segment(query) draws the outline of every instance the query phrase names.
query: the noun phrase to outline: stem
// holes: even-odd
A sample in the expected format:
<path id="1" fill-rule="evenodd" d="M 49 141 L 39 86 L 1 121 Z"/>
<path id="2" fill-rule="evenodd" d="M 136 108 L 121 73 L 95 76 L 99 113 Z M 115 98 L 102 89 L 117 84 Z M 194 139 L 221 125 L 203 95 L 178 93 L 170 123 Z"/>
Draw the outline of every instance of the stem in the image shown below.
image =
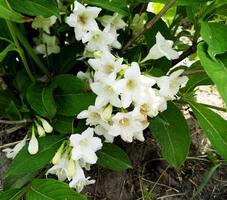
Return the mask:
<path id="1" fill-rule="evenodd" d="M 21 31 L 17 29 L 16 32 L 17 32 L 17 36 L 19 40 L 26 50 L 27 52 L 38 66 L 43 73 L 48 74 L 48 71 L 45 66 L 40 59 L 35 53 L 33 48 L 32 48 L 27 40 L 21 32 Z"/>
<path id="2" fill-rule="evenodd" d="M 31 120 L 23 119 L 24 120 L 15 121 L 1 120 L 0 119 L 0 124 L 11 124 L 12 125 L 17 124 L 21 124 L 31 122 Z"/>
<path id="3" fill-rule="evenodd" d="M 124 52 L 129 48 L 136 39 L 140 37 L 143 33 L 152 28 L 155 23 L 170 9 L 176 1 L 177 0 L 169 0 L 169 1 L 159 13 L 148 22 L 144 25 L 144 27 L 138 34 L 131 38 L 128 42 L 124 47 L 122 50 Z"/>
<path id="4" fill-rule="evenodd" d="M 0 131 L 0 137 L 4 135 L 8 135 L 15 132 L 20 129 L 24 127 L 24 125 L 18 125 L 20 126 L 16 126 L 2 131 Z"/>
<path id="5" fill-rule="evenodd" d="M 11 35 L 17 48 L 17 50 L 20 56 L 26 71 L 30 79 L 31 79 L 34 83 L 35 79 L 33 76 L 28 64 L 24 54 L 24 52 L 19 43 L 16 36 L 17 30 L 15 28 L 14 24 L 11 22 L 7 20 L 6 21 L 7 25 Z"/>

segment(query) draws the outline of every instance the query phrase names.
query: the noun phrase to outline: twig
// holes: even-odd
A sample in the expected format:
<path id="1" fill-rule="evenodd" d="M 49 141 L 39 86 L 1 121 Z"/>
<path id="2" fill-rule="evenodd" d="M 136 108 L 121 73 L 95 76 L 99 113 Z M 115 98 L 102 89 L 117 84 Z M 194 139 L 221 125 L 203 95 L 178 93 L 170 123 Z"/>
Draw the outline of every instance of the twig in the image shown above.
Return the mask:
<path id="1" fill-rule="evenodd" d="M 158 197 L 157 200 L 164 200 L 166 198 L 179 196 L 183 196 L 187 193 L 177 193 L 179 194 L 174 194 L 162 196 L 163 197 Z"/>
<path id="2" fill-rule="evenodd" d="M 24 127 L 24 125 L 18 125 L 20 126 L 16 126 L 2 131 L 0 131 L 0 137 L 2 137 L 4 135 L 8 135 Z"/>
<path id="3" fill-rule="evenodd" d="M 1 120 L 0 119 L 0 124 L 10 124 L 12 125 L 17 124 L 22 124 L 26 123 L 31 122 L 31 120 L 23 119 L 24 120 L 15 121 Z"/>
<path id="4" fill-rule="evenodd" d="M 152 28 L 155 23 L 171 8 L 176 1 L 177 0 L 169 0 L 169 1 L 159 13 L 155 16 L 148 22 L 145 24 L 143 29 L 136 35 L 129 40 L 127 44 L 123 47 L 122 52 L 125 52 L 132 44 L 136 39 L 140 37 L 143 33 Z"/>
<path id="5" fill-rule="evenodd" d="M 174 66 L 186 58 L 190 55 L 196 52 L 197 50 L 197 43 L 193 43 L 195 44 L 191 44 L 193 45 L 191 46 L 182 53 L 179 57 L 179 58 L 172 61 L 172 67 Z"/>

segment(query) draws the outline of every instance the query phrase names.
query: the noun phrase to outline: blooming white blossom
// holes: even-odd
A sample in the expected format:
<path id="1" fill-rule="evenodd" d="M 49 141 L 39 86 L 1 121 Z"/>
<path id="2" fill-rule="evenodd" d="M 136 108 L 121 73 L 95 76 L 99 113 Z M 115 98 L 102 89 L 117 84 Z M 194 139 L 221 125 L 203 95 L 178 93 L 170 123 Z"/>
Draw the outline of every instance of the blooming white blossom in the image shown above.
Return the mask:
<path id="1" fill-rule="evenodd" d="M 94 79 L 96 81 L 101 80 L 105 77 L 107 80 L 109 77 L 113 77 L 115 79 L 118 72 L 120 71 L 123 60 L 123 58 L 116 59 L 111 53 L 107 52 L 103 52 L 101 58 L 89 59 L 88 62 L 93 69 L 95 70 Z"/>
<path id="2" fill-rule="evenodd" d="M 66 22 L 69 26 L 74 27 L 75 35 L 77 40 L 82 40 L 86 35 L 89 31 L 93 31 L 98 29 L 98 26 L 96 21 L 95 20 L 96 16 L 97 17 L 101 10 L 101 8 L 95 7 L 86 7 L 79 3 L 80 2 L 75 1 L 74 6 L 74 10 L 72 14 L 70 14 L 70 16 L 66 18 Z"/>
<path id="3" fill-rule="evenodd" d="M 138 109 L 140 113 L 144 115 L 148 115 L 149 117 L 153 117 L 157 116 L 159 112 L 162 112 L 167 109 L 167 102 L 165 98 L 161 96 L 160 95 L 157 90 L 152 88 L 146 87 L 144 87 L 139 95 L 139 98 L 137 98 L 137 101 L 135 105 L 136 107 L 136 109 Z"/>
<path id="4" fill-rule="evenodd" d="M 79 113 L 77 116 L 78 119 L 85 119 L 86 117 L 86 125 L 90 125 L 91 126 L 101 124 L 103 123 L 103 118 L 102 114 L 104 110 L 104 108 L 98 108 L 94 106 L 92 106 L 92 105 L 88 107 L 88 110 L 85 110 Z"/>
<path id="5" fill-rule="evenodd" d="M 128 108 L 133 101 L 137 101 L 135 100 L 138 98 L 142 87 L 145 86 L 150 87 L 155 84 L 155 81 L 151 78 L 141 75 L 140 69 L 138 64 L 135 62 L 133 62 L 130 67 L 126 69 L 123 79 L 119 80 L 115 87 L 117 92 L 117 93 L 121 94 L 121 99 L 123 108 Z"/>
<path id="6" fill-rule="evenodd" d="M 180 76 L 183 72 L 184 71 L 180 69 L 180 70 L 175 71 L 168 76 L 163 76 L 159 78 L 156 78 L 157 84 L 159 88 L 160 88 L 159 93 L 168 100 L 172 100 L 175 99 L 175 96 L 178 92 L 180 88 L 185 86 L 188 80 L 189 79 L 185 76 Z"/>
<path id="7" fill-rule="evenodd" d="M 46 33 L 50 34 L 50 27 L 56 23 L 57 17 L 55 16 L 53 16 L 46 18 L 42 16 L 39 16 L 35 17 L 32 23 L 32 28 L 36 29 L 40 28 L 43 29 Z"/>
<path id="8" fill-rule="evenodd" d="M 124 140 L 126 142 L 132 142 L 134 138 L 140 141 L 144 141 L 143 131 L 148 125 L 148 123 L 145 116 L 139 113 L 135 110 L 130 112 L 124 113 L 118 112 L 117 114 L 112 117 L 112 126 L 110 126 L 108 133 L 110 135 L 115 136 L 120 135 L 123 141 Z"/>
<path id="9" fill-rule="evenodd" d="M 32 135 L 28 145 L 28 152 L 32 155 L 36 154 L 38 152 L 39 146 L 38 141 L 35 135 L 34 126 L 32 128 Z"/>
<path id="10" fill-rule="evenodd" d="M 94 134 L 94 129 L 92 128 L 88 128 L 81 134 L 72 134 L 70 137 L 70 143 L 73 148 L 72 151 L 72 159 L 77 161 L 79 159 L 87 163 L 91 164 L 95 164 L 97 160 L 97 157 L 95 153 L 97 150 L 101 149 L 102 145 L 101 139 L 98 138 L 93 136 Z"/>
<path id="11" fill-rule="evenodd" d="M 168 60 L 176 59 L 180 56 L 179 55 L 177 51 L 173 50 L 172 45 L 173 47 L 173 41 L 165 39 L 159 31 L 156 35 L 156 43 L 150 50 L 148 54 L 142 61 L 143 62 L 144 62 L 148 60 L 154 59 L 158 59 L 165 56 Z"/>
<path id="12" fill-rule="evenodd" d="M 43 34 L 42 39 L 42 43 L 36 46 L 35 49 L 36 50 L 38 54 L 43 54 L 44 56 L 44 57 L 53 53 L 57 54 L 58 53 L 60 52 L 60 48 L 57 43 L 57 37 L 55 36 L 50 36 L 46 34 Z"/>
<path id="13" fill-rule="evenodd" d="M 102 31 L 98 29 L 97 29 L 93 31 L 88 32 L 86 35 L 85 34 L 82 40 L 83 43 L 87 43 L 86 46 L 86 50 L 93 52 L 96 51 L 109 51 L 109 48 L 111 45 L 115 40 L 114 36 L 106 30 L 105 29 Z"/>
<path id="14" fill-rule="evenodd" d="M 104 123 L 106 124 L 98 125 L 94 128 L 94 131 L 97 135 L 102 136 L 105 138 L 105 142 L 109 143 L 113 143 L 115 137 L 119 135 L 118 133 L 111 133 L 112 135 L 109 134 L 109 130 L 110 126 L 108 123 Z"/>
<path id="15" fill-rule="evenodd" d="M 93 92 L 97 95 L 96 99 L 95 104 L 98 108 L 105 106 L 109 103 L 116 107 L 122 107 L 122 105 L 121 101 L 119 97 L 119 93 L 117 93 L 115 89 L 116 87 L 117 82 L 114 77 L 110 77 L 107 79 L 103 79 L 102 81 L 98 82 L 91 83 L 90 86 Z"/>
<path id="16" fill-rule="evenodd" d="M 6 157 L 10 159 L 14 159 L 19 152 L 25 145 L 26 144 L 27 136 L 25 136 L 25 138 L 19 142 L 19 143 L 14 146 L 14 148 L 8 148 L 1 150 L 6 153 Z"/>

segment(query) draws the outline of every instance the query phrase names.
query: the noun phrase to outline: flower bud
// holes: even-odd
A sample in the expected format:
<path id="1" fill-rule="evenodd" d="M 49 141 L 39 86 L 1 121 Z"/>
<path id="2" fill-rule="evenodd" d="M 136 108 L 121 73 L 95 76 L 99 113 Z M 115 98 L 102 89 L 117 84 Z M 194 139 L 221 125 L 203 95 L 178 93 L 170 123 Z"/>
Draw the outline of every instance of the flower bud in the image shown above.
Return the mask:
<path id="1" fill-rule="evenodd" d="M 63 143 L 55 154 L 52 160 L 52 162 L 54 165 L 58 163 L 60 161 L 62 154 L 65 142 L 63 142 Z"/>
<path id="2" fill-rule="evenodd" d="M 36 122 L 35 122 L 37 129 L 37 131 L 39 135 L 39 137 L 44 137 L 46 135 L 45 132 L 44 128 Z"/>
<path id="3" fill-rule="evenodd" d="M 43 119 L 41 119 L 42 125 L 46 133 L 51 133 L 53 131 L 53 127 L 49 124 L 47 120 Z"/>
<path id="4" fill-rule="evenodd" d="M 75 172 L 75 161 L 71 159 L 70 159 L 68 163 L 67 176 L 69 177 L 73 177 L 73 176 Z"/>
<path id="5" fill-rule="evenodd" d="M 111 118 L 113 107 L 110 103 L 104 110 L 103 113 L 103 118 L 106 122 L 107 121 Z"/>
<path id="6" fill-rule="evenodd" d="M 38 141 L 35 135 L 34 129 L 34 125 L 32 128 L 32 134 L 31 138 L 29 142 L 28 148 L 28 152 L 32 155 L 36 154 L 38 151 L 39 146 L 38 145 Z"/>

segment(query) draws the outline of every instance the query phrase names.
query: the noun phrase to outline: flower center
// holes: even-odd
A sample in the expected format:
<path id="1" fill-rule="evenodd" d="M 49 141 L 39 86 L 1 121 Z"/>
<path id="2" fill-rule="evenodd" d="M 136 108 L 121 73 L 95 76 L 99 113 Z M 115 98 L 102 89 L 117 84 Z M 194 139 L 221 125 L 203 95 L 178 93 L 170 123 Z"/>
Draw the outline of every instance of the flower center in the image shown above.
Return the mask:
<path id="1" fill-rule="evenodd" d="M 140 106 L 140 113 L 144 115 L 148 115 L 147 114 L 149 110 L 149 108 L 148 104 L 144 104 Z"/>
<path id="2" fill-rule="evenodd" d="M 107 74 L 111 74 L 114 70 L 114 66 L 112 64 L 108 63 L 107 62 L 104 66 L 104 72 Z"/>
<path id="3" fill-rule="evenodd" d="M 124 118 L 119 121 L 119 124 L 124 127 L 129 126 L 130 122 L 129 119 L 124 117 Z"/>
<path id="4" fill-rule="evenodd" d="M 93 112 L 90 114 L 92 119 L 95 121 L 97 121 L 101 118 L 99 113 L 95 112 Z"/>
<path id="5" fill-rule="evenodd" d="M 82 14 L 78 16 L 78 22 L 83 25 L 87 24 L 88 18 L 85 14 Z"/>
<path id="6" fill-rule="evenodd" d="M 128 89 L 133 90 L 136 86 L 135 80 L 131 79 L 129 79 L 126 84 Z"/>

